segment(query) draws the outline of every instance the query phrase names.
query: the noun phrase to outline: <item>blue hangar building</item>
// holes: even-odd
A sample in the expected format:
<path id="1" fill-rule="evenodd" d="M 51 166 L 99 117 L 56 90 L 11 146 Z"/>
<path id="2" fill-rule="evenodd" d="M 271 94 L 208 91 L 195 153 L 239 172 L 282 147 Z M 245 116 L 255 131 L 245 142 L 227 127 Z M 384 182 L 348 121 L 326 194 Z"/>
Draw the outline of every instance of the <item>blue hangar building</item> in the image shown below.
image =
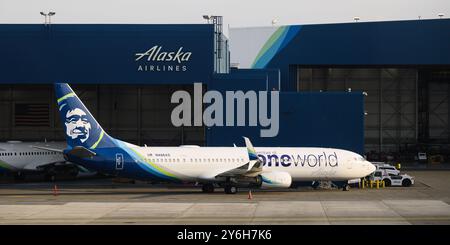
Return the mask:
<path id="1" fill-rule="evenodd" d="M 97 24 L 0 24 L 0 115 L 0 141 L 15 140 L 63 140 L 64 136 L 58 117 L 52 83 L 57 82 L 69 82 L 108 133 L 121 139 L 142 145 L 198 145 L 221 146 L 242 145 L 242 135 L 250 137 L 256 146 L 317 146 L 342 148 L 365 154 L 372 160 L 412 160 L 419 151 L 442 154 L 447 157 L 450 144 L 450 19 L 285 26 L 229 29 L 229 39 L 222 32 L 222 24 L 172 25 Z M 214 90 L 226 95 L 226 91 L 279 91 L 279 131 L 275 137 L 261 137 L 260 133 L 265 125 L 249 126 L 249 105 L 245 105 L 246 117 L 245 126 L 207 126 L 194 122 L 195 113 L 202 113 L 192 107 L 192 126 L 175 127 L 171 121 L 171 113 L 178 103 L 171 103 L 171 96 L 176 91 L 183 90 L 189 92 L 194 100 L 194 83 L 201 83 L 203 93 Z"/>

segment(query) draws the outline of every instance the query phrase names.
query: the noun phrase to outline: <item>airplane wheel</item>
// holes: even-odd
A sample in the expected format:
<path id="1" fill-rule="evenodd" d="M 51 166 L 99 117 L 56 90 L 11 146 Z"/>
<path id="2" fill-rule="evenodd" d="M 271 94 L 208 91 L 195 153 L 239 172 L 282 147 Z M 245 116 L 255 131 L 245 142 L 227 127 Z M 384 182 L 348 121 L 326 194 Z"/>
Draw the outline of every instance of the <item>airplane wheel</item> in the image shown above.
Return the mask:
<path id="1" fill-rule="evenodd" d="M 350 186 L 348 185 L 344 185 L 343 187 L 343 191 L 349 191 L 350 190 Z"/>
<path id="2" fill-rule="evenodd" d="M 225 193 L 228 194 L 236 194 L 238 192 L 238 188 L 234 186 L 225 186 L 224 189 Z"/>
<path id="3" fill-rule="evenodd" d="M 315 188 L 315 190 L 319 188 L 320 184 L 318 181 L 313 181 L 311 185 L 314 190 Z"/>
<path id="4" fill-rule="evenodd" d="M 214 191 L 214 185 L 212 184 L 204 184 L 202 187 L 202 191 L 205 193 L 213 193 Z"/>

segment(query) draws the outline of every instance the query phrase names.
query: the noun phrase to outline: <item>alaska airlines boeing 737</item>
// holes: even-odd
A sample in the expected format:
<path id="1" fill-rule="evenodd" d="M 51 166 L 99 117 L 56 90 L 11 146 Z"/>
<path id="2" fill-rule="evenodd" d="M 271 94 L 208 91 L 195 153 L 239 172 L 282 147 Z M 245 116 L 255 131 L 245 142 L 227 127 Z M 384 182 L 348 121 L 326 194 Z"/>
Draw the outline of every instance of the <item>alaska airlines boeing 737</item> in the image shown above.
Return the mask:
<path id="1" fill-rule="evenodd" d="M 198 147 L 194 146 L 168 147 L 141 147 L 113 138 L 106 133 L 73 91 L 68 84 L 57 83 L 55 87 L 59 112 L 66 136 L 68 148 L 63 151 L 64 156 L 70 161 L 101 173 L 135 179 L 181 182 L 194 182 L 203 183 L 203 192 L 214 192 L 214 183 L 224 188 L 226 194 L 236 194 L 238 187 L 265 188 L 289 188 L 292 182 L 316 180 L 345 181 L 352 179 L 365 177 L 375 170 L 374 166 L 358 154 L 349 151 L 329 148 L 274 148 L 268 147 L 255 149 L 248 138 L 244 138 L 247 147 Z"/>

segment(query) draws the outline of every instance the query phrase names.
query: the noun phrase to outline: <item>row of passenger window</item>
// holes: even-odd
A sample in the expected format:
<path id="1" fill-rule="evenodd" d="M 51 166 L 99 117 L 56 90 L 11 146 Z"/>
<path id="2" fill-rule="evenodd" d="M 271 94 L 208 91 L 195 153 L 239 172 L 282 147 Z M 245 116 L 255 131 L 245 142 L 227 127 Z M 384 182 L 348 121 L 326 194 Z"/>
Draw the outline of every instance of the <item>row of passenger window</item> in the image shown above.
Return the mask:
<path id="1" fill-rule="evenodd" d="M 29 156 L 46 155 L 56 155 L 61 153 L 55 152 L 18 152 L 20 153 L 14 152 L 3 152 L 5 153 L 0 153 L 0 156 Z"/>
<path id="2" fill-rule="evenodd" d="M 183 163 L 187 162 L 194 163 L 243 163 L 245 159 L 241 158 L 181 158 L 183 159 L 177 158 L 153 158 L 149 159 L 145 159 L 148 161 L 159 163 L 178 163 L 183 162 Z"/>

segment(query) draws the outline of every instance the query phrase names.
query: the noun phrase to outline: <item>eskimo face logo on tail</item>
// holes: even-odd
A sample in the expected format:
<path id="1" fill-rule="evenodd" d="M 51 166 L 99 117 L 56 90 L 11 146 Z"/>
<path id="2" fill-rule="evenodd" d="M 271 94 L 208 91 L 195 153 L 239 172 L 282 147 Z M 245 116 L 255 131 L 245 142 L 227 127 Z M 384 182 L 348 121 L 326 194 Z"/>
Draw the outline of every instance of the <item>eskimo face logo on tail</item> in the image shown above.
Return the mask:
<path id="1" fill-rule="evenodd" d="M 103 131 L 100 126 L 85 107 L 81 104 L 78 98 L 74 96 L 72 96 L 58 102 L 60 113 L 61 119 L 64 124 L 67 141 L 69 146 L 83 146 L 87 148 L 96 148 L 100 144 L 102 139 L 104 135 Z"/>
<path id="2" fill-rule="evenodd" d="M 72 110 L 68 110 L 65 116 L 66 118 L 65 124 L 66 128 L 66 132 L 67 136 L 71 138 L 73 140 L 78 140 L 81 142 L 79 143 L 84 143 L 89 137 L 91 129 L 92 128 L 90 123 L 87 117 L 87 114 L 82 110 L 78 108 L 76 108 Z"/>

